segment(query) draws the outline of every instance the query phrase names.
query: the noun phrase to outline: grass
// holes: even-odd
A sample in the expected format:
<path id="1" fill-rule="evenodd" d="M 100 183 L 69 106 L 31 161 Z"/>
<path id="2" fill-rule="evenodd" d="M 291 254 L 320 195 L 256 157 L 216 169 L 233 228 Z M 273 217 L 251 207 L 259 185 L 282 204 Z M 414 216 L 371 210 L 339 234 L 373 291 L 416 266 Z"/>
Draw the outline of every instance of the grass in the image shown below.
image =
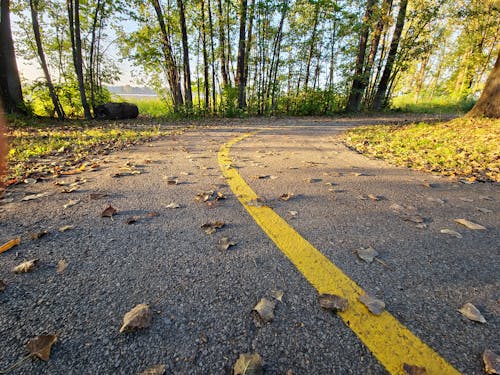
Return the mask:
<path id="1" fill-rule="evenodd" d="M 165 128 L 153 123 L 138 126 L 132 121 L 122 123 L 97 121 L 86 122 L 82 121 L 66 121 L 62 123 L 52 120 L 40 120 L 30 119 L 25 121 L 20 118 L 11 118 L 8 135 L 10 148 L 8 157 L 10 168 L 10 179 L 16 180 L 31 176 L 38 177 L 52 174 L 56 170 L 62 170 L 74 167 L 92 159 L 94 155 L 106 153 L 127 147 L 134 144 L 173 134 L 175 130 Z M 146 123 L 142 119 L 141 124 Z"/>
<path id="2" fill-rule="evenodd" d="M 388 126 L 384 125 L 354 128 L 346 133 L 344 140 L 347 145 L 361 153 L 386 160 L 393 164 L 420 170 L 439 173 L 443 175 L 465 178 L 471 181 L 491 181 L 500 182 L 500 120 L 490 119 L 460 118 L 448 122 L 431 124 L 427 123 L 421 123 L 401 126 L 395 125 Z"/>
<path id="3" fill-rule="evenodd" d="M 463 114 L 468 112 L 473 106 L 475 102 L 473 99 L 453 98 L 449 96 L 443 96 L 430 98 L 426 97 L 421 98 L 417 101 L 413 95 L 405 95 L 393 99 L 391 105 L 391 110 L 412 113 L 452 114 Z"/>

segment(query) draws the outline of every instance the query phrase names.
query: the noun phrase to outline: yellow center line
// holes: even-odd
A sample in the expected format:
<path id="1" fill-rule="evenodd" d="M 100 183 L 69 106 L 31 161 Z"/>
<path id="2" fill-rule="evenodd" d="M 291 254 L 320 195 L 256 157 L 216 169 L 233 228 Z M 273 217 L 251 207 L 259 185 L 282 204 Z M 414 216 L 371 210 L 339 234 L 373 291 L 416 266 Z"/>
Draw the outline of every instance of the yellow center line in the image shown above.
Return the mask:
<path id="1" fill-rule="evenodd" d="M 404 363 L 426 368 L 427 374 L 436 375 L 461 374 L 431 348 L 423 342 L 387 311 L 378 316 L 371 314 L 366 307 L 357 300 L 359 296 L 365 294 L 362 288 L 355 283 L 326 257 L 297 232 L 282 218 L 269 207 L 251 204 L 258 196 L 243 179 L 235 168 L 229 155 L 232 146 L 255 133 L 245 134 L 231 140 L 220 148 L 218 155 L 219 164 L 230 187 L 241 203 L 255 221 L 319 293 L 336 294 L 349 300 L 349 306 L 347 310 L 338 314 L 349 328 L 353 331 L 386 369 L 392 374 L 405 374 L 403 367 Z"/>

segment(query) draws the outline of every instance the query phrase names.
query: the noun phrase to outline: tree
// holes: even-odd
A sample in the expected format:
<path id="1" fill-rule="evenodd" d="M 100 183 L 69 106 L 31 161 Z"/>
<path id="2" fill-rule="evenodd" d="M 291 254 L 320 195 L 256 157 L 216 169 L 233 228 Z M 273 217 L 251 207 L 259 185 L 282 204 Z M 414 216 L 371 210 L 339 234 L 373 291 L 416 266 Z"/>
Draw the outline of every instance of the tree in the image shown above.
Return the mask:
<path id="1" fill-rule="evenodd" d="M 42 43 L 40 28 L 38 20 L 38 16 L 39 0 L 29 0 L 34 35 L 37 48 L 38 55 L 40 62 L 42 70 L 43 70 L 50 96 L 55 110 L 59 119 L 64 119 L 66 116 L 59 99 L 53 84 L 47 63 Z"/>
<path id="2" fill-rule="evenodd" d="M 15 54 L 10 21 L 10 0 L 1 0 L 0 5 L 0 98 L 3 102 L 5 112 L 10 113 L 26 113 L 21 87 Z"/>
<path id="3" fill-rule="evenodd" d="M 246 46 L 246 34 L 247 12 L 247 0 L 240 0 L 239 23 L 240 21 L 239 32 L 238 54 L 237 63 L 236 84 L 238 88 L 238 107 L 242 109 L 246 108 L 247 104 L 246 105 L 245 91 L 246 87 L 245 66 L 246 56 L 245 58 Z"/>
<path id="4" fill-rule="evenodd" d="M 466 115 L 470 117 L 479 117 L 481 116 L 495 118 L 500 118 L 500 51 L 499 52 L 495 64 L 486 82 L 485 86 L 479 99 L 471 110 Z"/>
<path id="5" fill-rule="evenodd" d="M 189 57 L 189 49 L 187 29 L 186 24 L 184 3 L 183 0 L 177 0 L 179 15 L 182 37 L 183 61 L 184 79 L 184 83 L 185 103 L 188 108 L 192 108 L 192 100 L 191 77 Z"/>

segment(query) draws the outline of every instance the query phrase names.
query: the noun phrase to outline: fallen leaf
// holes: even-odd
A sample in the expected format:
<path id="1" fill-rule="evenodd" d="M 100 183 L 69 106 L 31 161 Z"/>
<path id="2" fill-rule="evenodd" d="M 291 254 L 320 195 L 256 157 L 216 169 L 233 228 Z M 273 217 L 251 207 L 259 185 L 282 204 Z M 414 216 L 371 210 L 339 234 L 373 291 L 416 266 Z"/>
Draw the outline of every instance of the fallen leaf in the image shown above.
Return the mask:
<path id="1" fill-rule="evenodd" d="M 469 319 L 480 323 L 486 323 L 486 320 L 477 308 L 471 303 L 466 303 L 463 307 L 458 310 L 460 313 Z"/>
<path id="2" fill-rule="evenodd" d="M 210 235 L 217 231 L 217 229 L 220 229 L 225 226 L 225 223 L 221 221 L 217 221 L 213 222 L 208 222 L 201 225 L 201 227 L 206 233 Z"/>
<path id="3" fill-rule="evenodd" d="M 0 253 L 2 253 L 20 244 L 21 243 L 21 239 L 22 238 L 18 237 L 17 238 L 10 240 L 1 246 L 0 247 Z"/>
<path id="4" fill-rule="evenodd" d="M 101 213 L 101 217 L 108 217 L 113 218 L 111 217 L 117 213 L 117 210 L 110 205 Z"/>
<path id="5" fill-rule="evenodd" d="M 439 233 L 446 234 L 453 236 L 457 238 L 461 238 L 463 237 L 459 232 L 449 229 L 441 229 Z"/>
<path id="6" fill-rule="evenodd" d="M 238 243 L 232 241 L 227 237 L 223 237 L 218 241 L 218 245 L 220 250 L 225 250 L 230 249 L 228 248 L 234 246 Z"/>
<path id="7" fill-rule="evenodd" d="M 146 215 L 147 218 L 151 218 L 159 216 L 159 213 L 157 212 L 152 211 L 154 212 L 148 212 Z"/>
<path id="8" fill-rule="evenodd" d="M 65 188 L 61 191 L 63 192 L 61 193 L 72 193 L 78 190 L 79 189 L 75 186 L 71 186 L 73 187 Z"/>
<path id="9" fill-rule="evenodd" d="M 383 197 L 381 196 L 377 196 L 373 194 L 368 194 L 367 197 L 371 200 L 375 201 L 379 201 L 383 199 Z"/>
<path id="10" fill-rule="evenodd" d="M 463 225 L 469 229 L 474 230 L 486 230 L 486 228 L 485 227 L 481 225 L 470 221 L 466 219 L 455 219 L 454 221 L 462 225 Z"/>
<path id="11" fill-rule="evenodd" d="M 446 203 L 445 202 L 445 201 L 439 198 L 429 197 L 426 199 L 431 202 L 442 204 Z"/>
<path id="12" fill-rule="evenodd" d="M 32 240 L 36 240 L 41 238 L 48 234 L 49 232 L 47 230 L 43 230 L 35 233 L 30 233 L 30 237 Z"/>
<path id="13" fill-rule="evenodd" d="M 23 201 L 29 201 L 39 199 L 43 197 L 45 197 L 49 195 L 49 193 L 45 192 L 43 193 L 35 194 L 26 196 L 20 200 Z"/>
<path id="14" fill-rule="evenodd" d="M 486 214 L 493 213 L 493 211 L 489 209 L 480 207 L 476 207 L 476 211 L 477 210 L 481 212 Z"/>
<path id="15" fill-rule="evenodd" d="M 479 198 L 481 200 L 493 201 L 493 197 L 490 196 L 480 195 Z"/>
<path id="16" fill-rule="evenodd" d="M 195 200 L 201 202 L 205 202 L 209 200 L 214 195 L 214 191 L 203 191 L 205 192 L 201 192 L 196 195 Z"/>
<path id="17" fill-rule="evenodd" d="M 139 329 L 147 328 L 151 325 L 152 317 L 152 312 L 148 304 L 138 304 L 128 312 L 124 316 L 123 320 L 123 324 L 119 331 L 121 333 Z"/>
<path id="18" fill-rule="evenodd" d="M 80 203 L 80 200 L 69 200 L 68 203 L 64 204 L 63 207 L 65 209 L 69 208 L 70 207 L 74 206 Z"/>
<path id="19" fill-rule="evenodd" d="M 377 257 L 379 254 L 376 250 L 371 247 L 367 247 L 369 248 L 361 248 L 357 250 L 356 251 L 357 256 L 361 259 L 368 263 L 372 263 L 375 257 Z"/>
<path id="20" fill-rule="evenodd" d="M 68 266 L 68 264 L 66 260 L 64 259 L 60 259 L 57 264 L 56 271 L 58 273 L 62 273 Z"/>
<path id="21" fill-rule="evenodd" d="M 483 359 L 485 371 L 488 374 L 500 374 L 500 356 L 492 351 L 488 349 L 487 348 L 484 352 L 482 357 Z"/>
<path id="22" fill-rule="evenodd" d="M 320 306 L 325 309 L 330 310 L 334 312 L 340 311 L 342 312 L 347 310 L 348 306 L 348 300 L 342 297 L 336 295 L 328 294 L 320 294 L 318 298 Z"/>
<path id="23" fill-rule="evenodd" d="M 226 199 L 225 195 L 221 192 L 216 192 L 216 195 L 215 200 L 217 201 Z"/>
<path id="24" fill-rule="evenodd" d="M 17 273 L 27 273 L 31 271 L 36 267 L 36 263 L 38 262 L 38 259 L 34 259 L 32 260 L 23 262 L 12 269 L 12 272 Z"/>
<path id="25" fill-rule="evenodd" d="M 295 218 L 298 214 L 298 212 L 296 211 L 288 211 L 288 212 L 292 218 Z"/>
<path id="26" fill-rule="evenodd" d="M 139 375 L 165 375 L 166 365 L 162 364 L 158 364 L 160 365 L 156 365 L 145 370 L 138 374 Z"/>
<path id="27" fill-rule="evenodd" d="M 287 193 L 281 194 L 279 198 L 279 199 L 283 201 L 287 201 L 291 199 L 294 195 L 294 194 L 289 192 Z"/>
<path id="28" fill-rule="evenodd" d="M 370 312 L 376 315 L 381 315 L 385 308 L 385 304 L 383 301 L 370 296 L 367 294 L 365 294 L 360 296 L 359 295 L 358 299 L 361 303 L 367 307 Z"/>
<path id="29" fill-rule="evenodd" d="M 180 205 L 177 203 L 173 202 L 169 204 L 166 207 L 166 208 L 171 209 L 175 209 L 180 208 Z"/>
<path id="30" fill-rule="evenodd" d="M 461 197 L 462 198 L 459 198 L 461 201 L 470 203 L 474 201 L 473 199 Z"/>
<path id="31" fill-rule="evenodd" d="M 167 181 L 167 185 L 178 185 L 179 180 L 173 177 L 167 177 L 165 178 Z"/>
<path id="32" fill-rule="evenodd" d="M 254 306 L 255 307 L 251 310 L 257 312 L 257 313 L 261 320 L 265 323 L 267 323 L 273 320 L 274 316 L 274 310 L 276 303 L 265 298 L 263 298 Z"/>
<path id="33" fill-rule="evenodd" d="M 403 369 L 405 373 L 405 375 L 427 375 L 427 371 L 426 371 L 425 367 L 420 367 L 415 365 L 411 365 L 404 363 L 403 365 Z"/>
<path id="34" fill-rule="evenodd" d="M 413 223 L 417 224 L 421 224 L 425 222 L 425 218 L 419 215 L 404 215 L 400 217 L 405 221 L 413 222 Z"/>
<path id="35" fill-rule="evenodd" d="M 130 225 L 139 221 L 141 217 L 139 216 L 131 216 L 133 217 L 129 217 L 126 221 L 126 224 Z"/>
<path id="36" fill-rule="evenodd" d="M 240 354 L 239 358 L 235 363 L 233 369 L 233 375 L 263 375 L 263 369 L 262 360 L 258 352 L 253 354 Z"/>
<path id="37" fill-rule="evenodd" d="M 273 290 L 272 293 L 273 297 L 280 302 L 282 302 L 283 297 L 284 293 L 283 290 Z"/>
<path id="38" fill-rule="evenodd" d="M 106 193 L 91 193 L 90 195 L 90 199 L 94 200 L 101 199 L 108 196 L 107 195 Z"/>
<path id="39" fill-rule="evenodd" d="M 256 175 L 252 177 L 255 179 L 266 179 L 270 178 L 270 175 Z"/>
<path id="40" fill-rule="evenodd" d="M 62 181 L 58 181 L 54 182 L 54 185 L 59 186 L 64 186 L 68 185 L 68 182 L 61 180 Z"/>
<path id="41" fill-rule="evenodd" d="M 4 281 L 0 279 L 0 292 L 6 291 L 5 290 L 7 285 Z"/>
<path id="42" fill-rule="evenodd" d="M 60 233 L 61 232 L 65 232 L 74 228 L 74 226 L 70 225 L 65 225 L 67 226 L 63 226 L 58 229 Z"/>
<path id="43" fill-rule="evenodd" d="M 41 335 L 34 338 L 29 341 L 27 345 L 27 348 L 31 355 L 33 355 L 39 358 L 44 361 L 48 361 L 50 357 L 51 348 L 57 341 L 57 336 L 53 334 L 47 335 Z"/>

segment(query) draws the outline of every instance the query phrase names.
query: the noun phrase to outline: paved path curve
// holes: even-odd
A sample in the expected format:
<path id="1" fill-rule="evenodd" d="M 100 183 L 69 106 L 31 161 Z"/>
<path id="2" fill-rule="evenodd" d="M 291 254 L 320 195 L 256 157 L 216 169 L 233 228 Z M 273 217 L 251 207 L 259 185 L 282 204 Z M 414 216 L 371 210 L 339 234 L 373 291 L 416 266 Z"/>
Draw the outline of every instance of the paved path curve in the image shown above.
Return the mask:
<path id="1" fill-rule="evenodd" d="M 269 207 L 297 233 L 366 292 L 384 301 L 390 315 L 436 352 L 447 373 L 483 374 L 481 354 L 487 347 L 499 353 L 498 331 L 499 313 L 499 187 L 492 184 L 467 185 L 444 178 L 388 166 L 385 162 L 368 159 L 345 148 L 337 136 L 348 126 L 385 120 L 373 119 L 296 119 L 247 121 L 236 126 L 213 126 L 200 128 L 127 151 L 100 158 L 100 170 L 57 179 L 71 183 L 80 178 L 76 191 L 66 194 L 50 181 L 13 188 L 0 207 L 0 243 L 21 235 L 22 244 L 0 255 L 0 279 L 8 285 L 0 295 L 0 371 L 25 355 L 25 342 L 36 335 L 55 331 L 59 338 L 47 363 L 31 359 L 11 373 L 24 374 L 135 374 L 160 362 L 167 366 L 167 373 L 206 374 L 230 373 L 239 353 L 259 352 L 269 374 L 378 374 L 403 372 L 383 358 L 404 351 L 382 335 L 374 347 L 354 334 L 348 313 L 341 318 L 318 307 L 318 288 L 311 285 L 241 205 L 242 195 L 232 192 L 228 171 L 235 171 L 259 198 L 246 209 Z M 151 305 L 154 312 L 151 328 L 129 334 L 118 333 L 123 315 L 135 305 L 143 302 Z M 250 312 L 262 297 L 273 299 L 278 290 L 283 291 L 283 301 L 277 303 L 273 322 L 261 325 Z M 485 316 L 487 324 L 470 322 L 456 311 L 466 302 L 473 302 Z M 40 259 L 35 272 L 17 276 L 9 270 L 24 259 Z M 356 249 L 371 247 L 377 250 L 379 260 L 369 264 L 356 257 Z M 471 231 L 453 221 L 461 217 L 485 225 L 485 231 Z M 228 141 L 255 130 L 259 132 L 233 145 L 228 155 L 217 154 Z M 219 220 L 227 224 L 210 236 L 199 225 Z M 99 215 L 109 203 L 119 211 L 112 221 Z M 217 243 L 224 236 L 238 245 L 220 252 Z M 208 191 L 222 192 L 227 199 L 202 201 Z M 64 258 L 69 266 L 61 273 L 56 273 L 56 264 Z M 29 234 L 45 230 L 50 233 L 33 241 Z M 458 231 L 462 238 L 440 233 L 443 228 Z M 23 202 L 23 197 L 46 192 L 47 196 Z M 291 192 L 292 198 L 284 202 L 279 196 Z M 58 232 L 65 225 L 74 226 L 70 231 Z M 132 224 L 125 223 L 132 216 L 139 220 Z M 429 373 L 438 373 L 429 362 Z M 68 201 L 79 202 L 64 209 Z M 174 202 L 181 208 L 168 208 Z"/>

